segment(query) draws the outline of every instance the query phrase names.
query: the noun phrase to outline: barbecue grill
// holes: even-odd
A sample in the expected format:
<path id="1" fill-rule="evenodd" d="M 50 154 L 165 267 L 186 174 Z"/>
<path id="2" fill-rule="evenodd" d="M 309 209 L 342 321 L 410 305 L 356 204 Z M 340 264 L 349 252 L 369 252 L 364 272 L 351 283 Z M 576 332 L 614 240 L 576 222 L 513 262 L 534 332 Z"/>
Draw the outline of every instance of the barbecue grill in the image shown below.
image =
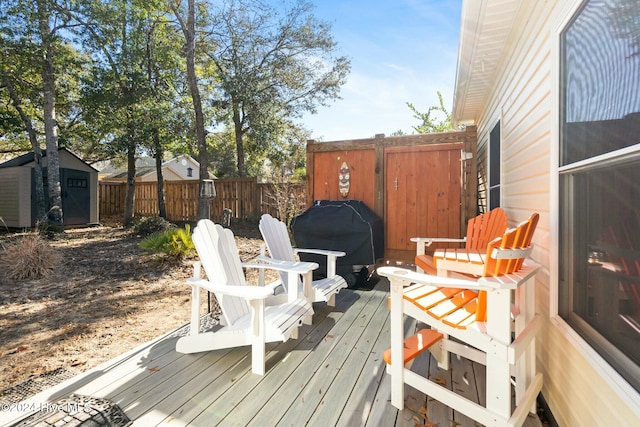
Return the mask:
<path id="1" fill-rule="evenodd" d="M 355 200 L 334 201 L 322 200 L 315 202 L 313 206 L 292 220 L 291 227 L 296 246 L 303 248 L 326 249 L 342 251 L 347 255 L 337 258 L 337 273 L 344 277 L 350 287 L 361 284 L 369 278 L 369 266 L 373 265 L 384 256 L 384 233 L 383 220 L 379 217 L 362 202 Z M 314 272 L 314 278 L 323 277 L 326 273 L 325 257 L 312 254 L 304 254 L 300 253 L 301 261 L 317 262 L 321 267 Z"/>

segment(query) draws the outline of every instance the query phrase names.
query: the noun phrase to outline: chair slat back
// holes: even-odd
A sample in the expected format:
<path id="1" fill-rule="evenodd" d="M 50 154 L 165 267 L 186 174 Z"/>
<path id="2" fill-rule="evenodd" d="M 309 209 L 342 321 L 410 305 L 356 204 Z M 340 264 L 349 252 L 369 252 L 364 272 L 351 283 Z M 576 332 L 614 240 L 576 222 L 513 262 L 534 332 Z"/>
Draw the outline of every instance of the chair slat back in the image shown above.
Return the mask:
<path id="1" fill-rule="evenodd" d="M 525 249 L 530 246 L 533 234 L 537 225 L 539 217 L 539 213 L 533 213 L 529 219 L 520 223 L 516 228 L 507 230 L 502 237 L 492 240 L 487 246 L 487 259 L 483 276 L 498 276 L 513 273 L 521 268 L 524 258 L 504 259 L 497 259 L 492 256 L 495 249 Z"/>
<path id="2" fill-rule="evenodd" d="M 259 224 L 259 228 L 265 240 L 266 245 L 272 258 L 289 261 L 295 261 L 294 254 L 294 250 L 291 243 L 285 223 L 275 218 L 268 214 L 263 214 Z"/>
<path id="3" fill-rule="evenodd" d="M 492 240 L 503 235 L 507 228 L 508 223 L 506 213 L 503 209 L 498 207 L 471 219 L 468 223 L 466 239 L 466 249 L 470 250 L 485 249 Z"/>
<path id="4" fill-rule="evenodd" d="M 271 258 L 288 261 L 295 261 L 294 250 L 292 246 L 288 231 L 285 223 L 275 218 L 268 214 L 263 214 L 259 223 L 259 228 L 263 237 Z M 279 273 L 284 286 L 287 287 L 288 285 L 287 281 L 288 277 L 286 273 Z"/>
<path id="5" fill-rule="evenodd" d="M 242 286 L 246 284 L 235 239 L 231 231 L 220 226 L 207 219 L 199 221 L 193 233 L 192 238 L 208 280 L 214 283 L 221 284 Z M 250 309 L 245 299 L 237 297 L 215 294 L 225 320 L 228 325 L 232 324 L 239 318 L 249 313 Z"/>
<path id="6" fill-rule="evenodd" d="M 495 249 L 526 249 L 531 245 L 532 237 L 537 225 L 539 218 L 539 213 L 533 213 L 529 219 L 520 223 L 517 227 L 506 231 L 503 236 L 492 240 L 487 246 L 486 261 L 483 276 L 497 276 L 514 273 L 520 269 L 524 261 L 524 257 L 520 258 L 504 259 L 497 259 L 492 256 Z M 479 291 L 476 309 L 476 321 L 485 322 L 487 317 L 486 308 L 486 291 Z"/>

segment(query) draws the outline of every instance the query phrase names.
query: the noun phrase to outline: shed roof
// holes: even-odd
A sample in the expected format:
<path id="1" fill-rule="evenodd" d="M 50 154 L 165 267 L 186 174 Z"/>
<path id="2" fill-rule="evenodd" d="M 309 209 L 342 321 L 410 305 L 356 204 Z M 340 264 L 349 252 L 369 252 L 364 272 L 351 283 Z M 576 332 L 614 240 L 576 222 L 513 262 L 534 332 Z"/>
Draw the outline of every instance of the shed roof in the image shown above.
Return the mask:
<path id="1" fill-rule="evenodd" d="M 17 157 L 7 161 L 0 163 L 0 168 L 4 168 L 11 167 L 21 166 L 25 165 L 34 161 L 35 156 L 34 152 L 30 152 Z M 43 158 L 46 154 L 46 150 L 43 150 L 42 152 Z"/>
<path id="2" fill-rule="evenodd" d="M 33 151 L 2 163 L 0 163 L 0 168 L 17 167 L 23 166 L 34 162 L 35 157 L 35 153 Z M 63 147 L 58 150 L 60 152 L 65 152 L 82 162 L 90 168 L 98 171 L 79 157 L 67 149 Z M 46 157 L 46 150 L 42 150 L 42 158 Z"/>

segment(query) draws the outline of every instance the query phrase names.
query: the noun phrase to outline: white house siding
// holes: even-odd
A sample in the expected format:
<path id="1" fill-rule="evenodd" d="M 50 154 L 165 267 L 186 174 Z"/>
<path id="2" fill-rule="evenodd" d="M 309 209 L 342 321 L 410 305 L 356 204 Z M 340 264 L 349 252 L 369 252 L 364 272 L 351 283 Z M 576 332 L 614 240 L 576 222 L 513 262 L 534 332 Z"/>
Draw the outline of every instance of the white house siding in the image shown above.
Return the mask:
<path id="1" fill-rule="evenodd" d="M 486 142 L 490 131 L 497 121 L 501 120 L 501 206 L 507 211 L 511 226 L 524 219 L 532 212 L 539 212 L 541 217 L 534 239 L 533 257 L 545 267 L 543 272 L 537 276 L 537 310 L 548 318 L 537 346 L 539 367 L 544 376 L 543 395 L 560 426 L 595 426 L 599 425 L 640 426 L 640 396 L 611 374 L 611 370 L 555 314 L 556 280 L 551 276 L 552 260 L 557 258 L 556 240 L 551 233 L 557 229 L 558 216 L 554 191 L 557 174 L 555 160 L 558 147 L 556 128 L 558 124 L 556 102 L 557 68 L 557 25 L 567 13 L 577 8 L 578 0 L 559 1 L 524 1 L 516 20 L 510 42 L 496 67 L 495 85 L 476 120 L 479 141 Z M 478 158 L 487 158 L 481 152 Z"/>
<path id="2" fill-rule="evenodd" d="M 192 157 L 183 155 L 168 161 L 164 164 L 165 168 L 171 170 L 180 178 L 170 178 L 173 179 L 199 179 L 199 164 Z M 188 168 L 192 168 L 192 176 L 188 176 Z M 186 161 L 184 165 L 182 164 L 183 160 Z"/>

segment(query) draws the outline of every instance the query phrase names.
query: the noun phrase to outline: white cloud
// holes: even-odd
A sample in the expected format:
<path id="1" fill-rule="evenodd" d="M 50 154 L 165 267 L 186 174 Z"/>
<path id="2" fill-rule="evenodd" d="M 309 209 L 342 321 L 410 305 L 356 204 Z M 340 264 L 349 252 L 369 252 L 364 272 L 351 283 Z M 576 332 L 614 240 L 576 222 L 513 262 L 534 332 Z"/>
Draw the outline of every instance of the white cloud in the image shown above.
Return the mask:
<path id="1" fill-rule="evenodd" d="M 335 101 L 331 106 L 319 108 L 317 114 L 305 116 L 302 123 L 312 131 L 313 138 L 326 141 L 367 138 L 379 133 L 390 134 L 401 129 L 404 133 L 413 133 L 412 127 L 418 124 L 411 111 L 407 106 L 407 102 L 413 103 L 419 111 L 425 111 L 430 106 L 438 104 L 437 91 L 441 91 L 445 100 L 445 105 L 449 108 L 452 101 L 452 90 L 454 67 L 436 77 L 419 69 L 393 64 L 385 64 L 385 73 L 369 74 L 358 71 L 352 72 L 346 85 L 342 87 L 341 95 L 343 99 Z"/>

